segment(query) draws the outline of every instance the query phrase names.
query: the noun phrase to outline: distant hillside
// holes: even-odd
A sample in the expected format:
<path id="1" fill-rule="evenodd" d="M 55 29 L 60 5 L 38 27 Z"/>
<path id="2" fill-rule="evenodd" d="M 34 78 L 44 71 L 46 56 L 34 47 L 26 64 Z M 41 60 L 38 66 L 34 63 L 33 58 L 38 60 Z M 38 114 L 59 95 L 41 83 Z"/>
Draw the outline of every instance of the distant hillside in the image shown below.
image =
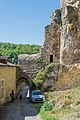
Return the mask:
<path id="1" fill-rule="evenodd" d="M 9 57 L 9 61 L 13 63 L 17 62 L 18 56 L 20 54 L 35 54 L 39 53 L 42 46 L 38 45 L 34 45 L 33 43 L 33 45 L 27 44 L 16 44 L 6 43 L 0 42 L 0 56 L 8 56 Z"/>

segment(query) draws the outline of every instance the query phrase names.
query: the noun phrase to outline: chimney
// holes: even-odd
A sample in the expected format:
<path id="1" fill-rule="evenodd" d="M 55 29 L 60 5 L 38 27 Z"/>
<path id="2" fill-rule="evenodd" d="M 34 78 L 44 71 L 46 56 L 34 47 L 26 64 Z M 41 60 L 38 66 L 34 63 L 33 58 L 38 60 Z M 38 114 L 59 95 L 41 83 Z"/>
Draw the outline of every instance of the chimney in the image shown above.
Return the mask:
<path id="1" fill-rule="evenodd" d="M 7 64 L 8 60 L 8 57 L 4 56 L 0 56 L 0 63 Z"/>

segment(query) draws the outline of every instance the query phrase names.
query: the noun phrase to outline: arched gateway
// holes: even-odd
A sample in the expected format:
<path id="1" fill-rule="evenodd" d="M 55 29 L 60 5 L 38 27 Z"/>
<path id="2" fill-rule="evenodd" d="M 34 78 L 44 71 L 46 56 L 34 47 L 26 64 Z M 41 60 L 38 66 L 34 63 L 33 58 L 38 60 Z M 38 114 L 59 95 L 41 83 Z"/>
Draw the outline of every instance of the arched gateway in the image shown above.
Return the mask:
<path id="1" fill-rule="evenodd" d="M 18 66 L 17 68 L 17 72 L 16 85 L 16 96 L 18 96 L 19 95 L 21 91 L 26 90 L 28 89 L 29 91 L 30 93 L 33 88 L 33 82 L 29 76 L 24 72 L 22 70 L 22 68 L 21 70 Z"/>
<path id="2" fill-rule="evenodd" d="M 26 78 L 22 77 L 18 79 L 16 83 L 16 91 L 17 95 L 21 92 L 24 87 L 28 86 L 30 90 L 30 87 L 31 89 L 30 84 L 29 82 Z"/>

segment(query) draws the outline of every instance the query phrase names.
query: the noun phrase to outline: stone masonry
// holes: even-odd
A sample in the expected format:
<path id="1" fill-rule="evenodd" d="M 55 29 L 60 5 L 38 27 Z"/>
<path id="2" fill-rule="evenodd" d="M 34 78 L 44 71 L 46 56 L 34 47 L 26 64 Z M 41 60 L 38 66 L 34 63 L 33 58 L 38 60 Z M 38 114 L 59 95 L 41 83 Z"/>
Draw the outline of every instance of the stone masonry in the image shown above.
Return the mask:
<path id="1" fill-rule="evenodd" d="M 44 58 L 44 61 L 46 65 L 52 62 L 59 62 L 60 60 L 60 37 L 61 31 L 60 33 L 61 29 L 60 31 L 61 19 L 61 11 L 59 10 L 55 10 L 57 11 L 54 11 L 51 17 L 51 23 L 45 27 L 45 33 L 44 44 L 44 48 L 42 48 L 42 55 L 41 53 L 43 60 Z"/>
<path id="2" fill-rule="evenodd" d="M 38 72 L 40 69 L 44 67 L 43 59 L 41 57 L 41 53 L 37 54 L 31 54 L 33 55 L 25 54 L 21 54 L 18 56 L 19 64 L 20 67 L 23 71 L 25 73 L 33 80 L 35 76 Z"/>

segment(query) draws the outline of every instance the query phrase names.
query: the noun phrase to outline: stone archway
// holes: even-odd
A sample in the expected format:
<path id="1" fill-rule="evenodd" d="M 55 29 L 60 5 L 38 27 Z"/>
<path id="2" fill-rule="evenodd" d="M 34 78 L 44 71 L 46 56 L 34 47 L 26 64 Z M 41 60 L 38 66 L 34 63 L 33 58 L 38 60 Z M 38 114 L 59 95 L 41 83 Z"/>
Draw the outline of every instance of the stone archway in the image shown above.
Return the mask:
<path id="1" fill-rule="evenodd" d="M 27 96 L 28 92 L 28 89 L 30 92 L 30 85 L 28 80 L 26 79 L 28 78 L 22 77 L 18 79 L 16 83 L 16 95 L 19 96 L 19 94 L 23 91 L 27 93 L 25 93 Z"/>
<path id="2" fill-rule="evenodd" d="M 28 79 L 24 77 L 21 77 L 17 80 L 16 85 L 17 86 L 21 83 L 23 82 L 27 84 L 28 86 L 29 84 L 29 83 Z"/>
<path id="3" fill-rule="evenodd" d="M 22 70 L 19 66 L 17 66 L 16 77 L 16 98 L 17 96 L 21 91 L 24 87 L 28 86 L 29 88 L 29 93 L 36 87 L 32 79 L 29 75 L 30 74 L 28 74 Z"/>

